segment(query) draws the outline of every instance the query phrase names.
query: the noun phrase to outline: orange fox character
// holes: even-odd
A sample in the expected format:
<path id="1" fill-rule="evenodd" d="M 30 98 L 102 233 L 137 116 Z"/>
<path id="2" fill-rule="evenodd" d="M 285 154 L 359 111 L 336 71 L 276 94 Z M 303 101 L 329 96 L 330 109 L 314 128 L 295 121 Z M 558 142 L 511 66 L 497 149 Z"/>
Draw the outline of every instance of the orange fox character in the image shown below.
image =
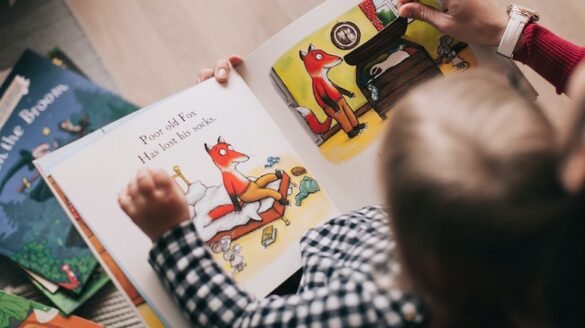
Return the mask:
<path id="1" fill-rule="evenodd" d="M 252 203 L 270 197 L 274 199 L 284 206 L 289 204 L 287 199 L 283 197 L 281 193 L 273 189 L 265 188 L 266 185 L 282 178 L 283 174 L 282 170 L 277 170 L 273 173 L 266 174 L 260 177 L 256 181 L 252 181 L 236 169 L 237 165 L 248 160 L 248 156 L 234 150 L 232 146 L 219 137 L 217 144 L 212 147 L 205 144 L 205 148 L 214 163 L 221 171 L 224 186 L 232 202 L 233 207 L 220 209 L 216 208 L 224 215 L 234 210 L 239 212 L 242 207 L 242 203 Z M 217 218 L 223 215 L 216 213 L 209 213 L 212 218 Z"/>
<path id="2" fill-rule="evenodd" d="M 327 75 L 330 69 L 342 63 L 342 58 L 335 55 L 329 54 L 322 50 L 316 49 L 314 45 L 310 44 L 307 52 L 300 50 L 299 55 L 303 62 L 306 69 L 312 80 L 312 87 L 315 98 L 320 107 L 324 110 L 328 117 L 335 119 L 340 125 L 349 138 L 353 138 L 360 134 L 366 127 L 366 123 L 360 123 L 353 110 L 347 103 L 343 95 L 353 98 L 355 94 L 335 84 Z"/>

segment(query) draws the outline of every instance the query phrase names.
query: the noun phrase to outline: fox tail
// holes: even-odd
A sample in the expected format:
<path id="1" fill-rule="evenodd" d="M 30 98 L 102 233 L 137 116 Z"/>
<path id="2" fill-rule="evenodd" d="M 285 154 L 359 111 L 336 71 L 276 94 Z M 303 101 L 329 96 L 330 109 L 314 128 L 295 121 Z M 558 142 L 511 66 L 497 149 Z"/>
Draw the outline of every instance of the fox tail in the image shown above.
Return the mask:
<path id="1" fill-rule="evenodd" d="M 332 122 L 332 118 L 328 117 L 324 122 L 320 122 L 313 112 L 307 108 L 303 107 L 296 107 L 295 109 L 305 120 L 307 122 L 313 133 L 318 134 L 322 134 L 326 132 L 330 129 Z"/>

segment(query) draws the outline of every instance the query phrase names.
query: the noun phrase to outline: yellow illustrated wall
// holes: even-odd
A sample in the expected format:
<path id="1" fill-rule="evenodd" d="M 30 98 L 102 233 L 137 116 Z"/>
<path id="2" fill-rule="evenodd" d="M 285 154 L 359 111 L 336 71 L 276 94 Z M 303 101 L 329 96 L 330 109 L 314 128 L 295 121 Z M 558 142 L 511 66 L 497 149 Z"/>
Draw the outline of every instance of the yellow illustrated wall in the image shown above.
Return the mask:
<path id="1" fill-rule="evenodd" d="M 314 97 L 312 89 L 312 82 L 299 55 L 300 50 L 307 51 L 309 44 L 313 43 L 317 48 L 338 56 L 343 57 L 376 35 L 378 31 L 358 6 L 356 6 L 344 14 L 296 44 L 272 66 L 275 71 L 299 105 L 311 109 L 320 120 L 326 119 L 325 113 L 321 110 Z M 368 102 L 359 89 L 355 81 L 356 68 L 345 63 L 331 69 L 328 76 L 337 84 L 355 93 L 355 98 L 346 98 L 350 106 L 356 111 Z M 441 33 L 424 22 L 412 21 L 409 25 L 405 38 L 423 45 L 433 58 L 437 57 L 436 51 Z M 355 48 L 348 50 L 341 50 L 332 43 L 330 33 L 335 24 L 349 20 L 359 27 L 361 34 L 360 42 Z M 421 0 L 420 2 L 437 8 L 441 6 L 434 0 Z"/>
<path id="2" fill-rule="evenodd" d="M 331 31 L 335 24 L 346 21 L 352 22 L 358 26 L 361 32 L 361 38 L 358 47 L 373 37 L 378 32 L 374 26 L 357 5 L 352 9 L 336 20 L 329 23 L 322 28 L 295 45 L 276 62 L 273 67 L 276 72 L 299 105 L 311 109 L 320 120 L 324 120 L 326 116 L 317 103 L 314 97 L 312 89 L 312 82 L 299 55 L 300 50 L 307 51 L 309 44 L 313 43 L 315 47 L 329 53 L 342 57 L 354 50 L 341 50 L 332 43 L 330 35 Z M 340 86 L 355 93 L 355 97 L 350 99 L 346 97 L 350 106 L 355 110 L 367 103 L 367 101 L 359 89 L 355 81 L 356 70 L 354 66 L 350 66 L 344 62 L 336 67 L 332 68 L 329 73 L 330 79 Z"/>

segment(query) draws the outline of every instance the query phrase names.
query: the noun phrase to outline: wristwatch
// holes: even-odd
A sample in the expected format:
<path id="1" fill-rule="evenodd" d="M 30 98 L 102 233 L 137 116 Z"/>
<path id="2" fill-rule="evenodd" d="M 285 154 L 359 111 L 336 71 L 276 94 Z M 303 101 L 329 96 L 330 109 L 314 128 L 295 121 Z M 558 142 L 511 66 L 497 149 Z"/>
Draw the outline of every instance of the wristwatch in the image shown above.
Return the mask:
<path id="1" fill-rule="evenodd" d="M 510 18 L 506 29 L 499 45 L 497 52 L 502 55 L 508 58 L 512 58 L 516 47 L 526 25 L 531 22 L 537 22 L 540 17 L 538 13 L 530 9 L 514 4 L 510 4 L 508 7 L 508 13 Z"/>

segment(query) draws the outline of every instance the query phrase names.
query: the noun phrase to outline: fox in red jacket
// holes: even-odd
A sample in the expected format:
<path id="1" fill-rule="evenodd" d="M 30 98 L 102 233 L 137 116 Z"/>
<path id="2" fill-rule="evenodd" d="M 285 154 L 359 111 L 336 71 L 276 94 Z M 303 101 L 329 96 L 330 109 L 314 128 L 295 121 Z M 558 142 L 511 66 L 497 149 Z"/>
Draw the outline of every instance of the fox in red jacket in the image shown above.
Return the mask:
<path id="1" fill-rule="evenodd" d="M 329 117 L 336 120 L 349 138 L 353 138 L 360 134 L 366 127 L 366 123 L 360 123 L 353 110 L 347 103 L 343 95 L 352 98 L 356 95 L 354 93 L 339 86 L 329 79 L 328 74 L 330 69 L 342 63 L 343 59 L 338 56 L 330 54 L 320 49 L 316 49 L 314 45 L 310 44 L 307 51 L 300 50 L 299 55 L 304 64 L 307 72 L 312 80 L 312 87 L 315 100 Z"/>
<path id="2" fill-rule="evenodd" d="M 220 170 L 222 174 L 223 183 L 232 203 L 229 205 L 221 205 L 212 210 L 209 214 L 212 220 L 217 219 L 233 211 L 240 212 L 244 203 L 252 203 L 269 197 L 274 199 L 283 205 L 289 205 L 288 201 L 281 193 L 276 190 L 264 187 L 270 183 L 278 180 L 282 178 L 283 174 L 283 170 L 277 170 L 273 173 L 266 174 L 253 181 L 237 170 L 237 165 L 248 160 L 250 157 L 237 151 L 229 144 L 224 141 L 222 137 L 219 137 L 216 145 L 212 147 L 205 144 L 205 148 L 214 163 Z"/>

